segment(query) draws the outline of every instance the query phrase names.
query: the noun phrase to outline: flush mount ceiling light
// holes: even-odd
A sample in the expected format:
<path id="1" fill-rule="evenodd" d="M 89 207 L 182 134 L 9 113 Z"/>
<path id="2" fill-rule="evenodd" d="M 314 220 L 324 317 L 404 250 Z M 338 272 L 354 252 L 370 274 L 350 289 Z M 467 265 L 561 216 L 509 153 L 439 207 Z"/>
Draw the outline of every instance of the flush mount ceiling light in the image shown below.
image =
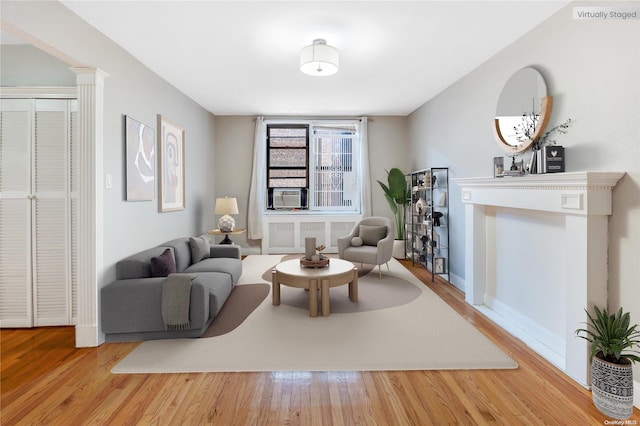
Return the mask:
<path id="1" fill-rule="evenodd" d="M 314 76 L 326 76 L 334 74 L 338 71 L 339 58 L 339 54 L 336 48 L 327 45 L 325 39 L 315 39 L 312 45 L 307 46 L 302 49 L 300 57 L 300 69 L 303 73 Z"/>

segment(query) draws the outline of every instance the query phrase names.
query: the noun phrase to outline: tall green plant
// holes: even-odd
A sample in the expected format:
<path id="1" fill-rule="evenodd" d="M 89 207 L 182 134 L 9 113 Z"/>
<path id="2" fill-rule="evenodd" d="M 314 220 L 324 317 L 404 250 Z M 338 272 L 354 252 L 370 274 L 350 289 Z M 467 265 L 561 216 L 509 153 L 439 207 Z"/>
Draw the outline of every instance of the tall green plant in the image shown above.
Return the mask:
<path id="1" fill-rule="evenodd" d="M 384 192 L 386 198 L 395 217 L 396 227 L 396 239 L 404 240 L 405 236 L 405 221 L 404 206 L 408 204 L 409 200 L 409 194 L 405 177 L 401 170 L 397 168 L 393 168 L 387 172 L 387 179 L 388 185 L 378 180 L 378 181 Z"/>
<path id="2" fill-rule="evenodd" d="M 624 314 L 621 307 L 616 314 L 609 315 L 606 309 L 601 310 L 595 305 L 595 317 L 585 310 L 589 320 L 587 324 L 590 328 L 576 330 L 577 336 L 590 342 L 590 360 L 598 353 L 602 352 L 605 361 L 617 364 L 624 364 L 626 359 L 632 362 L 640 362 L 640 352 L 631 349 L 640 345 L 640 330 L 636 329 L 637 325 L 630 325 L 630 315 L 628 312 Z M 584 332 L 584 336 L 579 334 Z"/>

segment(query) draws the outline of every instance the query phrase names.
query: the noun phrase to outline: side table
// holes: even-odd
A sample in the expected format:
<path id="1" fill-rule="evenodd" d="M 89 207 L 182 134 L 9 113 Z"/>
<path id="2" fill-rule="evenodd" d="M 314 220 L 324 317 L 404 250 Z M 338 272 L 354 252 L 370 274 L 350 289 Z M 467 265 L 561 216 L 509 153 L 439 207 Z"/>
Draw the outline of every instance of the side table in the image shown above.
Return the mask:
<path id="1" fill-rule="evenodd" d="M 232 240 L 229 237 L 229 235 L 233 235 L 240 234 L 246 232 L 246 229 L 240 228 L 235 228 L 234 230 L 227 232 L 220 231 L 219 229 L 214 229 L 207 232 L 208 234 L 212 235 L 216 235 L 220 236 L 222 235 L 226 236 L 224 238 L 219 244 L 234 244 Z"/>

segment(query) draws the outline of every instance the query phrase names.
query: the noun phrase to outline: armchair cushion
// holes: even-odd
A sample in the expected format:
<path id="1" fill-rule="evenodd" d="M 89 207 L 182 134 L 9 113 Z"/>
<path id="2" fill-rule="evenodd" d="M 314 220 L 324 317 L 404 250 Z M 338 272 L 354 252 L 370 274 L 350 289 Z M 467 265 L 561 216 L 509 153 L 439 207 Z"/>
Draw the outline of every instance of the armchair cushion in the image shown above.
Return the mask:
<path id="1" fill-rule="evenodd" d="M 360 225 L 359 228 L 359 235 L 364 245 L 374 246 L 378 245 L 376 244 L 387 235 L 387 226 L 382 226 Z"/>
<path id="2" fill-rule="evenodd" d="M 359 247 L 363 245 L 363 240 L 359 237 L 353 237 L 351 240 L 351 246 L 355 247 Z"/>

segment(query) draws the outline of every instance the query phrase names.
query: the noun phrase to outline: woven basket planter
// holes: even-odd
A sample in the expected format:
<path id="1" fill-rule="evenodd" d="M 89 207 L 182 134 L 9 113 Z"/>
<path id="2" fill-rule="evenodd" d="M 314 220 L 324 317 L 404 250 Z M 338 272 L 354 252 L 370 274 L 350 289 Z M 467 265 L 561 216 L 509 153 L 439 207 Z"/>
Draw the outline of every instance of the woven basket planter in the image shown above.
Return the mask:
<path id="1" fill-rule="evenodd" d="M 627 419 L 633 414 L 633 375 L 631 362 L 625 365 L 610 363 L 599 358 L 600 353 L 593 357 L 591 368 L 592 396 L 594 404 L 599 411 L 612 418 L 622 420 Z"/>

